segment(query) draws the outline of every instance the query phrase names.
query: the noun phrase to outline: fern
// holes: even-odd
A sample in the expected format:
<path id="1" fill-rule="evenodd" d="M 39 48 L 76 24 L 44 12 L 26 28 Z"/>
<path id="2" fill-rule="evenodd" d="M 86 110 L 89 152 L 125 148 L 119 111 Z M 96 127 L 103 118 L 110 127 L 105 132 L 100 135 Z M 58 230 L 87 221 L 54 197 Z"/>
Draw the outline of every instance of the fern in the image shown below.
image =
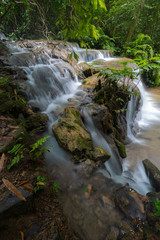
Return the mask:
<path id="1" fill-rule="evenodd" d="M 17 144 L 9 151 L 7 152 L 15 155 L 11 162 L 11 163 L 8 168 L 8 170 L 17 163 L 19 163 L 19 161 L 23 158 L 24 158 L 23 152 L 26 151 L 26 148 L 23 147 L 25 146 L 21 144 Z"/>
<path id="2" fill-rule="evenodd" d="M 11 163 L 8 168 L 9 171 L 11 167 L 13 167 L 17 162 L 18 164 L 20 160 L 24 158 L 24 154 L 22 153 L 28 153 L 30 154 L 37 149 L 38 149 L 34 154 L 36 158 L 37 158 L 50 148 L 50 146 L 46 146 L 42 147 L 39 149 L 38 148 L 51 136 L 46 136 L 48 137 L 44 137 L 40 139 L 30 147 L 33 148 L 29 151 L 25 146 L 25 144 L 20 144 L 22 143 L 17 144 L 9 151 L 8 152 L 8 153 L 13 154 L 15 155 L 11 162 Z"/>
<path id="3" fill-rule="evenodd" d="M 17 144 L 9 151 L 7 152 L 9 153 L 17 155 L 17 154 L 20 150 L 20 149 L 24 147 L 25 146 L 21 144 Z"/>
<path id="4" fill-rule="evenodd" d="M 47 138 L 51 137 L 52 136 L 49 136 L 42 138 L 35 143 L 33 145 L 31 151 L 30 149 L 30 154 L 32 152 L 40 146 L 45 142 L 46 142 Z"/>

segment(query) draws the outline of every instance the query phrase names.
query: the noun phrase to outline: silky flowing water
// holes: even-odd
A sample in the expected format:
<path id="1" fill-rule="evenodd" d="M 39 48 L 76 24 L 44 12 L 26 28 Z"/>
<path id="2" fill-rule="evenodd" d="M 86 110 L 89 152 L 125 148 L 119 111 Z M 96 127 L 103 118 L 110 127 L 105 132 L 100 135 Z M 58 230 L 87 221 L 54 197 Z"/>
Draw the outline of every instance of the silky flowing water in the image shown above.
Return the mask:
<path id="1" fill-rule="evenodd" d="M 135 80 L 142 97 L 140 110 L 136 114 L 136 96 L 132 97 L 128 105 L 127 119 L 128 121 L 127 132 L 130 143 L 126 145 L 127 153 L 127 158 L 122 161 L 122 166 L 113 148 L 106 140 L 102 134 L 95 126 L 88 107 L 88 103 L 85 103 L 81 109 L 86 129 L 90 132 L 94 144 L 100 146 L 108 151 L 111 155 L 110 160 L 105 163 L 105 167 L 99 170 L 92 176 L 88 178 L 84 178 L 83 172 L 86 170 L 80 165 L 76 165 L 72 163 L 70 154 L 61 148 L 54 137 L 52 131 L 52 125 L 58 121 L 59 116 L 63 111 L 66 106 L 80 106 L 83 101 L 87 98 L 87 93 L 80 88 L 81 82 L 78 78 L 74 69 L 66 62 L 61 59 L 53 58 L 49 50 L 46 49 L 42 56 L 34 57 L 30 51 L 20 48 L 13 44 L 8 44 L 12 53 L 9 59 L 10 64 L 23 68 L 29 78 L 24 87 L 29 99 L 29 104 L 40 109 L 40 111 L 47 114 L 49 118 L 48 125 L 48 130 L 44 133 L 51 136 L 46 144 L 51 146 L 50 152 L 46 152 L 46 164 L 49 171 L 55 180 L 59 181 L 61 187 L 64 191 L 62 196 L 64 203 L 64 210 L 68 218 L 71 223 L 84 239 L 90 240 L 105 239 L 110 233 L 115 232 L 117 235 L 119 231 L 116 225 L 122 225 L 123 219 L 115 207 L 112 197 L 116 190 L 129 183 L 131 187 L 143 195 L 152 190 L 152 187 L 143 167 L 142 161 L 146 158 L 150 159 L 156 166 L 160 167 L 160 163 L 159 159 L 160 153 L 160 89 L 146 89 L 140 80 Z M 79 57 L 79 62 L 86 61 L 95 64 L 102 59 L 102 66 L 104 61 L 115 61 L 117 58 L 112 58 L 103 51 L 89 50 L 80 49 L 77 45 L 70 45 L 71 49 L 75 51 Z M 137 217 L 137 211 L 133 211 L 133 217 Z M 114 239 L 112 234 L 110 239 Z"/>
<path id="2" fill-rule="evenodd" d="M 131 168 L 135 168 L 138 163 L 147 158 L 151 160 L 159 169 L 160 167 L 160 113 L 160 88 L 153 88 L 147 89 L 143 87 L 141 90 L 142 98 L 143 103 L 135 121 L 136 126 L 137 124 L 137 129 L 135 141 L 128 145 L 127 146 L 127 156 L 126 165 L 129 164 Z"/>
<path id="3" fill-rule="evenodd" d="M 105 163 L 106 170 L 100 170 L 107 177 L 111 177 L 118 183 L 124 184 L 128 183 L 136 190 L 142 194 L 146 194 L 151 188 L 149 180 L 146 175 L 142 162 L 145 158 L 148 158 L 158 166 L 158 146 L 160 135 L 158 131 L 158 127 L 160 114 L 158 103 L 159 100 L 154 93 L 149 93 L 149 90 L 146 90 L 142 84 L 142 82 L 138 80 L 137 84 L 140 90 L 142 97 L 142 104 L 141 109 L 136 118 L 135 123 L 133 123 L 136 113 L 135 101 L 134 95 L 128 105 L 128 111 L 127 115 L 128 125 L 128 136 L 132 142 L 127 147 L 127 157 L 121 166 L 120 161 L 115 154 L 111 147 L 104 138 L 95 126 L 87 110 L 87 104 L 83 111 L 85 112 L 84 117 L 87 129 L 90 133 L 95 144 L 100 146 L 108 151 L 111 155 L 111 159 Z M 66 62 L 61 59 L 51 57 L 50 50 L 46 49 L 42 56 L 36 58 L 31 52 L 18 46 L 13 43 L 9 43 L 8 46 L 11 50 L 12 54 L 9 59 L 10 63 L 24 69 L 28 77 L 28 80 L 25 87 L 29 98 L 29 102 L 32 106 L 37 107 L 43 112 L 47 114 L 49 118 L 48 127 L 48 131 L 44 134 L 53 136 L 51 128 L 53 124 L 57 122 L 59 115 L 66 106 L 71 106 L 73 101 L 68 99 L 72 99 L 79 105 L 86 96 L 86 92 L 78 88 L 81 84 L 77 77 L 74 69 Z M 50 152 L 46 154 L 47 163 L 50 170 L 55 163 L 60 169 L 61 174 L 65 178 L 67 174 L 71 181 L 75 176 L 74 171 L 76 167 L 70 160 L 70 154 L 68 153 L 60 147 L 54 137 L 53 137 L 48 140 L 47 144 L 52 145 Z M 88 50 L 82 49 L 75 45 L 70 44 L 70 48 L 75 51 L 79 58 L 79 62 L 88 62 L 94 64 L 99 61 L 103 60 L 102 65 L 104 61 L 115 61 L 117 58 L 111 58 L 108 52 L 95 50 Z M 138 125 L 136 127 L 137 134 L 133 134 L 132 130 L 134 125 Z M 43 46 L 46 44 L 42 42 L 41 45 Z"/>

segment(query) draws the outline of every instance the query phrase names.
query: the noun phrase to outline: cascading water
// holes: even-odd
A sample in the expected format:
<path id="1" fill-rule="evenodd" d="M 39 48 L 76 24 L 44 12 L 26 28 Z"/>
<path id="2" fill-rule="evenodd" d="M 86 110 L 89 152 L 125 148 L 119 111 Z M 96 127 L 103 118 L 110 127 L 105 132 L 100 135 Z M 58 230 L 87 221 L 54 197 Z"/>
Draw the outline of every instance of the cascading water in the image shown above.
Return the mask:
<path id="1" fill-rule="evenodd" d="M 90 133 L 92 137 L 94 145 L 100 146 L 102 148 L 111 154 L 111 159 L 110 157 L 109 161 L 105 162 L 105 164 L 107 171 L 108 177 L 110 177 L 110 175 L 113 179 L 115 175 L 121 175 L 122 171 L 121 163 L 120 162 L 118 158 L 115 154 L 111 147 L 110 146 L 99 131 L 95 126 L 93 121 L 90 115 L 89 109 L 88 108 L 84 108 L 83 111 L 83 115 L 86 127 L 87 127 L 87 129 Z"/>
<path id="2" fill-rule="evenodd" d="M 129 165 L 130 165 L 130 168 L 134 169 L 139 169 L 139 164 L 142 169 L 141 161 L 147 158 L 151 160 L 156 166 L 160 168 L 159 157 L 159 141 L 160 132 L 159 128 L 160 110 L 160 106 L 159 89 L 146 89 L 142 81 L 139 81 L 137 78 L 136 82 L 141 94 L 141 106 L 139 111 L 135 119 L 136 129 L 138 129 L 135 139 L 135 141 L 128 145 L 127 146 L 127 150 L 128 160 L 127 158 L 124 164 Z M 144 173 L 142 173 L 140 178 L 144 177 Z M 136 175 L 136 170 L 135 173 Z"/>
<path id="3" fill-rule="evenodd" d="M 30 104 L 38 108 L 49 116 L 49 129 L 46 134 L 52 135 L 51 127 L 57 120 L 60 113 L 63 112 L 64 107 L 69 104 L 68 99 L 72 99 L 79 91 L 78 87 L 80 83 L 74 70 L 69 64 L 61 59 L 53 58 L 49 51 L 43 52 L 43 55 L 38 57 L 34 57 L 31 52 L 11 44 L 8 44 L 12 52 L 10 59 L 9 58 L 10 63 L 20 67 L 27 73 L 28 79 L 26 85 L 26 89 L 29 99 Z M 136 190 L 144 194 L 151 189 L 149 182 L 142 165 L 138 170 L 131 170 L 127 160 L 125 161 L 122 167 L 117 157 L 114 152 L 95 126 L 91 118 L 85 109 L 84 114 L 86 126 L 92 137 L 95 144 L 100 146 L 110 152 L 112 156 L 111 161 L 106 162 L 105 164 L 107 171 L 103 171 L 104 175 L 113 177 L 114 181 L 125 184 L 129 182 Z M 77 46 L 70 46 L 76 53 L 79 57 L 79 62 L 83 61 L 92 62 L 100 58 L 104 61 L 107 61 L 106 56 L 111 57 L 108 53 L 104 51 L 92 50 L 85 50 L 77 48 Z M 54 147 L 49 153 L 45 154 L 51 163 L 54 158 L 59 165 L 67 162 L 68 165 L 73 165 L 65 160 L 71 157 L 69 155 L 65 150 L 61 149 L 54 138 L 50 138 L 48 143 Z M 132 112 L 134 112 L 133 101 L 129 102 L 131 110 L 128 116 L 129 122 L 129 126 L 133 120 L 133 116 Z M 143 177 L 141 185 L 140 187 L 139 180 L 143 171 Z M 87 94 L 81 90 L 81 95 Z M 111 61 L 115 59 L 110 58 Z M 122 172 L 122 168 L 123 166 L 123 174 Z"/>

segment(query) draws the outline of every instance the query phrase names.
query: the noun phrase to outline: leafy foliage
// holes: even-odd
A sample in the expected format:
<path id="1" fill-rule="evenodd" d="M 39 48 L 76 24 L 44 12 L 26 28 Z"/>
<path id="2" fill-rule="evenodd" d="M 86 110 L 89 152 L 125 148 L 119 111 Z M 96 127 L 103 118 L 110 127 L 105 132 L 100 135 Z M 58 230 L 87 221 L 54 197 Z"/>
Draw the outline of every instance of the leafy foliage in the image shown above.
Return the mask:
<path id="1" fill-rule="evenodd" d="M 37 158 L 50 148 L 49 146 L 46 146 L 39 148 L 42 144 L 46 142 L 46 140 L 51 136 L 47 136 L 40 139 L 32 145 L 28 147 L 32 149 L 30 151 L 25 144 L 24 144 L 19 143 L 15 145 L 14 146 L 10 151 L 9 149 L 8 153 L 15 155 L 11 162 L 11 163 L 8 168 L 9 171 L 17 162 L 18 164 L 20 160 L 24 158 L 24 154 L 30 154 L 30 156 L 33 160 L 33 157 Z M 31 155 L 32 151 L 34 154 L 34 156 Z"/>
<path id="2" fill-rule="evenodd" d="M 59 182 L 55 183 L 53 185 L 53 189 L 57 194 L 59 190 L 58 189 L 58 188 L 60 184 Z"/>
<path id="3" fill-rule="evenodd" d="M 82 0 L 67 0 L 63 5 L 62 3 L 60 10 L 60 14 L 58 18 L 57 24 L 61 29 L 60 34 L 62 38 L 73 40 L 78 39 L 80 39 L 81 45 L 81 46 L 85 46 L 85 42 L 83 40 L 85 36 L 89 36 L 95 39 L 98 39 L 99 35 L 99 31 L 93 23 L 96 17 L 94 15 L 98 8 L 102 8 L 102 9 L 106 10 L 106 6 L 105 5 L 104 0 L 90 0 L 86 1 Z"/>
<path id="4" fill-rule="evenodd" d="M 1 106 L 0 111 L 2 113 L 11 113 L 11 112 L 15 115 L 20 112 L 24 112 L 23 111 L 25 107 L 26 102 L 25 101 L 21 95 L 21 90 L 19 89 L 15 89 L 14 85 L 11 84 L 8 77 L 0 77 L 0 102 Z"/>
<path id="5" fill-rule="evenodd" d="M 100 79 L 99 81 L 103 81 L 103 83 L 102 88 L 100 88 L 96 95 L 95 100 L 97 103 L 106 105 L 110 110 L 111 111 L 124 111 L 125 105 L 129 100 L 131 94 L 138 94 L 134 91 L 130 91 L 129 88 L 131 79 L 132 79 L 137 76 L 136 75 L 132 68 L 127 67 L 127 62 L 123 62 L 123 69 L 110 69 L 102 70 L 99 75 Z"/>
<path id="6" fill-rule="evenodd" d="M 152 46 L 151 47 L 152 42 L 151 37 L 142 33 L 138 35 L 135 41 L 131 42 L 127 48 L 126 47 L 126 52 L 125 52 L 129 57 L 139 59 L 148 59 L 153 57 L 154 53 Z"/>
<path id="7" fill-rule="evenodd" d="M 38 176 L 37 179 L 36 186 L 34 187 L 34 191 L 35 193 L 40 190 L 44 189 L 46 186 L 45 177 L 43 176 Z"/>

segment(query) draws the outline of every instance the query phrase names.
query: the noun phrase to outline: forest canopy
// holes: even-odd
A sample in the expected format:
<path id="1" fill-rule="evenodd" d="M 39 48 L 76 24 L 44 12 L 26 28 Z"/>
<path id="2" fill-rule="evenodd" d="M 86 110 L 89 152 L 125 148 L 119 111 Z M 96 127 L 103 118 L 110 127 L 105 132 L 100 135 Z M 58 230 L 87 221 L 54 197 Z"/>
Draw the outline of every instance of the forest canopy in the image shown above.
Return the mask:
<path id="1" fill-rule="evenodd" d="M 157 52 L 159 52 L 160 40 L 160 6 L 159 1 L 155 0 L 75 0 L 0 0 L 0 30 L 14 39 L 24 38 L 27 39 L 38 39 L 42 38 L 47 39 L 57 39 L 73 41 L 77 41 L 83 46 L 94 48 L 113 49 L 120 52 L 132 43 L 136 41 L 137 37 L 141 34 L 149 36 L 150 40 L 148 44 Z"/>

